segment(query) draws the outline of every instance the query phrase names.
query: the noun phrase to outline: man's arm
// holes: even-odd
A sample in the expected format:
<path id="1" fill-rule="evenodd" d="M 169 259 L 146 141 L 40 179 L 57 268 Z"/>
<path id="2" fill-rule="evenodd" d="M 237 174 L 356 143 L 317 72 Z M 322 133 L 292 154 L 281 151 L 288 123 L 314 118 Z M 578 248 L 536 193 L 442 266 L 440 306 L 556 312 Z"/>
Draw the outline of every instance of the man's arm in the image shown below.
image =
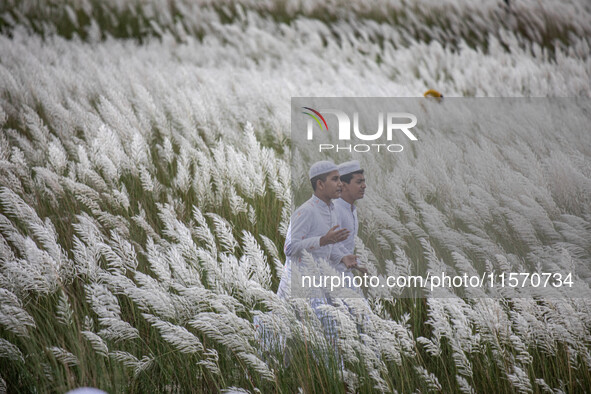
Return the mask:
<path id="1" fill-rule="evenodd" d="M 340 242 L 347 238 L 349 233 L 348 229 L 338 229 L 339 226 L 335 226 L 328 231 L 325 235 L 321 236 L 308 237 L 311 231 L 316 219 L 313 211 L 303 210 L 298 210 L 292 217 L 286 238 L 284 251 L 287 256 L 292 256 L 302 252 L 302 250 L 312 251 L 326 245 Z"/>
<path id="2" fill-rule="evenodd" d="M 314 219 L 308 210 L 298 209 L 293 215 L 291 219 L 286 237 L 284 249 L 285 255 L 289 257 L 299 254 L 302 250 L 306 250 L 310 251 L 320 247 L 320 236 L 314 237 L 308 237 Z"/>
<path id="3" fill-rule="evenodd" d="M 352 255 L 352 253 L 348 251 L 344 244 L 340 242 L 333 246 L 329 259 L 331 265 L 335 266 L 342 262 L 348 268 L 350 267 L 346 264 L 345 264 L 344 258 L 349 255 Z M 336 211 L 339 225 L 342 229 L 346 229 L 346 228 L 342 219 L 343 212 L 337 203 L 336 206 Z M 347 229 L 347 236 L 343 240 L 347 239 L 349 232 Z M 345 259 L 348 263 L 351 259 Z"/>
<path id="4" fill-rule="evenodd" d="M 338 243 L 333 246 L 333 247 L 331 251 L 330 257 L 329 257 L 331 265 L 336 265 L 342 262 L 343 258 L 348 255 L 350 255 L 350 254 L 346 249 L 342 243 Z"/>

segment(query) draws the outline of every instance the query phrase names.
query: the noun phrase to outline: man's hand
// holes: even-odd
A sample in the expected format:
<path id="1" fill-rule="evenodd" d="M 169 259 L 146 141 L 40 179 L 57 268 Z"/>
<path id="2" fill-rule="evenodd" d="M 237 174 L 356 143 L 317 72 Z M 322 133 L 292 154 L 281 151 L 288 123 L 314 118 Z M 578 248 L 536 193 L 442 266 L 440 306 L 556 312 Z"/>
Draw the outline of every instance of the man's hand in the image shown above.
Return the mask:
<path id="1" fill-rule="evenodd" d="M 354 269 L 364 274 L 368 274 L 368 272 L 367 268 L 358 266 L 357 257 L 356 255 L 347 255 L 342 258 L 341 262 L 349 269 Z"/>
<path id="2" fill-rule="evenodd" d="M 343 257 L 341 261 L 347 268 L 353 268 L 357 267 L 357 259 L 356 261 L 357 256 L 355 255 L 347 255 Z"/>
<path id="3" fill-rule="evenodd" d="M 340 226 L 336 225 L 329 230 L 325 235 L 320 238 L 320 246 L 325 246 L 325 245 L 337 243 L 347 239 L 349 234 L 349 230 L 345 228 L 339 230 L 335 230 Z"/>

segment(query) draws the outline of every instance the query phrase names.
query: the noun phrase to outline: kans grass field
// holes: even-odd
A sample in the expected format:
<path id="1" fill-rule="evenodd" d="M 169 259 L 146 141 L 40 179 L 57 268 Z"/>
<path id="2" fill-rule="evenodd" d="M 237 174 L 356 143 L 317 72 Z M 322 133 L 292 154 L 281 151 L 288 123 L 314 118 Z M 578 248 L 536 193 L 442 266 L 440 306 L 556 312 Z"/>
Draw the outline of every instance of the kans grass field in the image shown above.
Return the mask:
<path id="1" fill-rule="evenodd" d="M 314 1 L 67 0 L 61 1 L 3 0 L 0 11 L 0 392 L 62 392 L 85 385 L 111 392 L 411 392 L 588 392 L 591 387 L 591 130 L 583 120 L 577 131 L 527 139 L 522 129 L 515 143 L 490 133 L 452 145 L 443 134 L 432 133 L 428 151 L 415 155 L 400 153 L 393 181 L 370 184 L 366 199 L 389 202 L 395 209 L 377 211 L 360 204 L 359 253 L 383 275 L 412 271 L 419 264 L 446 266 L 465 273 L 489 266 L 516 271 L 537 265 L 573 272 L 579 298 L 565 297 L 558 288 L 550 297 L 429 297 L 398 299 L 366 291 L 367 303 L 357 300 L 353 312 L 337 302 L 326 309 L 339 325 L 335 344 L 328 340 L 305 299 L 281 300 L 275 295 L 284 261 L 283 245 L 291 211 L 290 97 L 301 96 L 417 97 L 433 87 L 449 97 L 576 97 L 587 101 L 591 95 L 591 4 L 587 1 L 514 0 Z M 358 318 L 366 319 L 365 329 L 357 330 Z"/>

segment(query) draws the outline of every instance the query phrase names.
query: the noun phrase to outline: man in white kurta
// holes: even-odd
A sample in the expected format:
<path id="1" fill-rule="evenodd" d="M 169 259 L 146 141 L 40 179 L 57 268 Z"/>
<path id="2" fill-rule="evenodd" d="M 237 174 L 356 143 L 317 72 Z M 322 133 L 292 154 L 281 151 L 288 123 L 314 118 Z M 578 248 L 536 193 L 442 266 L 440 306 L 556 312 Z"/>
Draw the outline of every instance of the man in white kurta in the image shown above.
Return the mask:
<path id="1" fill-rule="evenodd" d="M 291 296 L 291 276 L 293 264 L 302 264 L 306 251 L 315 262 L 323 259 L 330 263 L 335 264 L 342 261 L 346 261 L 350 264 L 354 257 L 343 254 L 344 249 L 333 248 L 334 244 L 341 242 L 347 238 L 349 234 L 348 230 L 339 228 L 337 214 L 332 200 L 340 197 L 341 189 L 341 184 L 337 167 L 334 163 L 327 161 L 321 161 L 314 164 L 310 170 L 309 175 L 314 192 L 313 196 L 298 208 L 292 216 L 285 243 L 284 249 L 287 259 L 277 293 L 281 298 L 286 299 Z M 318 300 L 312 302 L 323 302 Z"/>
<path id="2" fill-rule="evenodd" d="M 359 228 L 359 224 L 355 202 L 364 197 L 366 187 L 364 171 L 360 166 L 359 161 L 355 160 L 343 163 L 338 166 L 342 188 L 341 197 L 334 202 L 338 217 L 338 223 L 340 227 L 349 230 L 347 238 L 334 247 L 339 249 L 333 253 L 354 255 L 355 241 Z M 363 295 L 362 290 L 348 284 L 353 282 L 354 275 L 351 269 L 355 269 L 362 273 L 367 273 L 367 269 L 358 266 L 356 261 L 347 260 L 340 263 L 336 267 L 338 271 L 352 279 L 346 284 L 349 290 L 354 292 L 340 300 L 348 309 L 357 324 L 357 328 L 360 333 L 366 331 L 370 320 L 368 316 L 369 305 Z M 364 301 L 361 303 L 355 302 L 352 298 L 360 298 Z"/>
<path id="3" fill-rule="evenodd" d="M 358 200 L 364 197 L 366 187 L 365 178 L 363 174 L 364 170 L 361 169 L 359 161 L 355 160 L 343 163 L 338 166 L 342 185 L 342 190 L 340 198 L 336 199 L 334 202 L 338 218 L 338 225 L 342 228 L 348 230 L 348 235 L 346 239 L 335 246 L 336 250 L 332 253 L 344 255 L 353 255 L 355 247 L 355 238 L 358 233 L 359 225 L 355 203 Z M 357 269 L 365 273 L 365 269 L 357 267 L 357 261 L 347 264 L 341 261 L 336 267 L 339 272 L 344 272 L 349 278 L 353 279 L 352 269 Z"/>

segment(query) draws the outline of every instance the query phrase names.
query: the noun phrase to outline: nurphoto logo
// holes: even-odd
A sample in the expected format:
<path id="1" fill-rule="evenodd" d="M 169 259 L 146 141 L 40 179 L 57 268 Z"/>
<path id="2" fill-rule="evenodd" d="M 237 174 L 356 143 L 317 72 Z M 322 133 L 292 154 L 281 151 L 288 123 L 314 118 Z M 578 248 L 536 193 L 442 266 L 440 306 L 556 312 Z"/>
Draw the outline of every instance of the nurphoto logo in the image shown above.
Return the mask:
<path id="1" fill-rule="evenodd" d="M 376 141 L 382 138 L 385 130 L 385 139 L 387 143 L 381 143 L 339 144 L 323 143 L 319 144 L 319 152 L 327 151 L 366 152 L 375 151 L 402 152 L 404 148 L 401 144 L 394 143 L 390 143 L 399 130 L 411 141 L 418 141 L 417 137 L 409 130 L 417 125 L 417 118 L 414 114 L 403 112 L 387 112 L 385 117 L 383 112 L 378 112 L 377 131 L 361 130 L 358 111 L 353 113 L 353 123 L 352 128 L 350 117 L 343 111 L 335 109 L 328 109 L 316 110 L 310 107 L 301 107 L 307 111 L 302 113 L 309 116 L 307 124 L 307 140 L 314 140 L 314 130 L 316 123 L 321 131 L 329 131 L 328 124 L 323 114 L 335 115 L 338 125 L 338 141 L 345 141 L 357 140 L 366 141 Z M 400 122 L 400 120 L 406 120 L 406 122 Z M 384 116 L 387 120 L 384 123 Z"/>

